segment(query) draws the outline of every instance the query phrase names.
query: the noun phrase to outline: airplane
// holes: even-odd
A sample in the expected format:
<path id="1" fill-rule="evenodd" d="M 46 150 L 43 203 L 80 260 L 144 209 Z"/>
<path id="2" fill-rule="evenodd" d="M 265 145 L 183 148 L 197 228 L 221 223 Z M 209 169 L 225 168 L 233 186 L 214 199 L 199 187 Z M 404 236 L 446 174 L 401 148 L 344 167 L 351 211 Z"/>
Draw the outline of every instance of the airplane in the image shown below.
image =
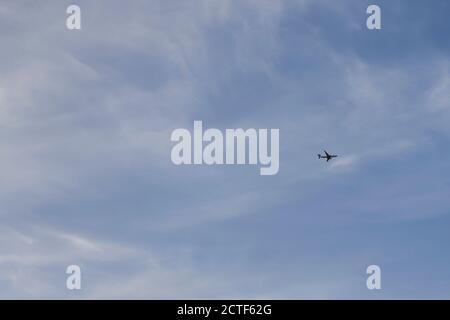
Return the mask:
<path id="1" fill-rule="evenodd" d="M 318 158 L 320 159 L 322 158 L 326 159 L 327 162 L 333 158 L 339 157 L 336 155 L 331 155 L 326 151 L 324 150 L 325 155 L 323 156 L 320 154 L 318 154 Z"/>

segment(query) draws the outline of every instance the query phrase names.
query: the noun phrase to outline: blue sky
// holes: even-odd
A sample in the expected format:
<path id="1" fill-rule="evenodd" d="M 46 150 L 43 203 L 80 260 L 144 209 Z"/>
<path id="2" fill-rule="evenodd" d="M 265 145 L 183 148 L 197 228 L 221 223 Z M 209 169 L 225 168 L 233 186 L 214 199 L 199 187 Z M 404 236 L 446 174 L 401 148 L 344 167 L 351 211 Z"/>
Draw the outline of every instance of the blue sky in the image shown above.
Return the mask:
<path id="1" fill-rule="evenodd" d="M 66 8 L 72 1 L 1 1 L 0 6 L 0 173 L 0 298 L 244 298 L 337 299 L 450 298 L 449 207 L 450 77 L 449 2 L 445 0 L 421 1 L 309 0 L 287 1 L 257 0 L 235 1 L 75 1 L 82 9 L 82 31 L 70 31 L 65 28 Z M 280 128 L 280 172 L 274 176 L 261 176 L 254 166 L 174 166 L 170 159 L 170 133 L 177 128 L 192 128 L 194 120 L 201 120 L 207 128 Z M 82 266 L 82 291 L 67 291 L 65 268 L 72 263 Z M 378 4 L 382 12 L 382 30 L 370 31 L 366 28 L 367 5 Z M 366 268 L 373 263 L 382 269 L 382 290 L 366 289 Z M 325 148 L 341 156 L 328 164 L 317 160 L 316 154 Z"/>

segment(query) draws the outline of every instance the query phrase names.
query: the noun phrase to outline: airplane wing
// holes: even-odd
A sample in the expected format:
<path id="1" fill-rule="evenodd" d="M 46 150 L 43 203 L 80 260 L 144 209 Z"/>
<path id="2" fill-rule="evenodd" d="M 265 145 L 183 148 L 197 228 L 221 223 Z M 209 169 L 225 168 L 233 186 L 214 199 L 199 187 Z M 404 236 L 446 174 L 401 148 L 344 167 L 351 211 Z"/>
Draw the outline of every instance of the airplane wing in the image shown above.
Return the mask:
<path id="1" fill-rule="evenodd" d="M 325 149 L 324 151 L 327 157 L 331 156 L 330 155 Z"/>

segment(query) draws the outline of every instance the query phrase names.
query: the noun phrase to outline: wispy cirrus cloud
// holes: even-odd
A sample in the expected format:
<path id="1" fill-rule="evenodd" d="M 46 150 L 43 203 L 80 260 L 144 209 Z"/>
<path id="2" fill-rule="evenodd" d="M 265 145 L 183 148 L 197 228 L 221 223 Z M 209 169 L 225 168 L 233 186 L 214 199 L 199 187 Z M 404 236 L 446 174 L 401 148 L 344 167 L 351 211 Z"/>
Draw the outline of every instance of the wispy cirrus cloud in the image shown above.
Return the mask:
<path id="1" fill-rule="evenodd" d="M 0 238 L 0 283 L 4 297 L 172 298 L 206 297 L 372 298 L 364 287 L 366 265 L 375 262 L 389 266 L 391 290 L 382 292 L 383 297 L 429 297 L 447 296 L 434 284 L 405 292 L 405 274 L 419 280 L 430 265 L 422 265 L 433 252 L 432 270 L 441 270 L 439 282 L 450 277 L 442 266 L 448 266 L 449 257 L 435 248 L 449 239 L 439 227 L 447 224 L 448 193 L 447 160 L 449 81 L 446 0 L 425 5 L 417 1 L 380 2 L 383 12 L 383 29 L 377 34 L 365 30 L 366 1 L 194 1 L 145 1 L 96 3 L 80 0 L 84 28 L 78 33 L 64 29 L 66 2 L 43 1 L 33 4 L 10 2 L 0 4 L 2 47 L 0 54 L 0 217 L 3 228 Z M 210 128 L 280 128 L 280 173 L 269 179 L 260 178 L 252 167 L 175 167 L 170 161 L 170 133 L 174 128 L 189 127 L 199 118 Z M 73 294 L 64 289 L 66 265 L 82 263 L 84 291 Z M 324 148 L 340 156 L 329 163 L 318 161 L 316 154 Z"/>

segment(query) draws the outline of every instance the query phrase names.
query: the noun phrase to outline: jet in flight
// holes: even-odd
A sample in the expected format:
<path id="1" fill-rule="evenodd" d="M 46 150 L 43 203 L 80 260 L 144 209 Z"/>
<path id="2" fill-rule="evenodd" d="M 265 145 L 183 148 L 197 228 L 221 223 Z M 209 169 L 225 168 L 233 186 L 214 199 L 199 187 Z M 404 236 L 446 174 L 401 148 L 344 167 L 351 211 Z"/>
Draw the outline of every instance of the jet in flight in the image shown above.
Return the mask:
<path id="1" fill-rule="evenodd" d="M 318 154 L 318 158 L 321 159 L 321 158 L 326 159 L 327 162 L 333 158 L 339 157 L 337 155 L 333 155 L 328 153 L 328 152 L 324 150 L 325 155 Z"/>

